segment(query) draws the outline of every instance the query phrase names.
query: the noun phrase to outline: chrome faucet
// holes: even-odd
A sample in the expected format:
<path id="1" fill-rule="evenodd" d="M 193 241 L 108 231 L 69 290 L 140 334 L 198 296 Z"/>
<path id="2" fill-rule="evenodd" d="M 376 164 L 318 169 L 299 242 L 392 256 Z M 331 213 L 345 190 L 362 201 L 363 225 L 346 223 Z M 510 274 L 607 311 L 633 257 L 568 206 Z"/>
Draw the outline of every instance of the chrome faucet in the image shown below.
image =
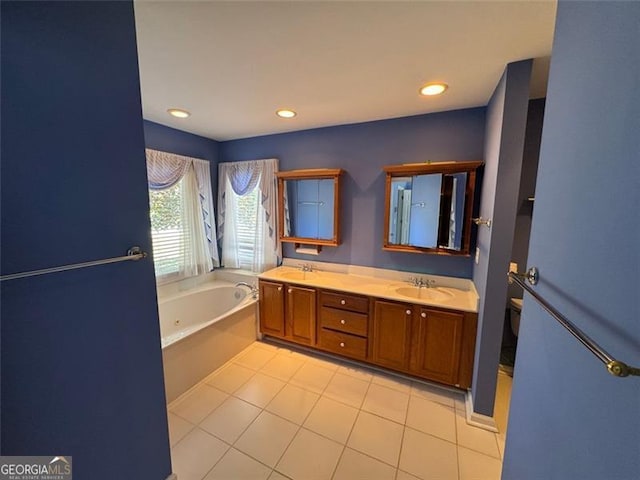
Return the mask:
<path id="1" fill-rule="evenodd" d="M 246 282 L 239 282 L 234 286 L 238 287 L 243 286 L 249 288 L 251 292 L 251 295 L 253 299 L 257 299 L 259 291 L 258 287 L 254 284 L 253 285 Z"/>
<path id="2" fill-rule="evenodd" d="M 313 272 L 313 265 L 308 263 L 304 263 L 306 264 L 301 264 L 299 265 L 300 269 L 304 272 Z"/>
<path id="3" fill-rule="evenodd" d="M 422 277 L 412 277 L 408 280 L 412 285 L 418 288 L 431 288 L 435 286 L 435 280 L 425 279 Z"/>

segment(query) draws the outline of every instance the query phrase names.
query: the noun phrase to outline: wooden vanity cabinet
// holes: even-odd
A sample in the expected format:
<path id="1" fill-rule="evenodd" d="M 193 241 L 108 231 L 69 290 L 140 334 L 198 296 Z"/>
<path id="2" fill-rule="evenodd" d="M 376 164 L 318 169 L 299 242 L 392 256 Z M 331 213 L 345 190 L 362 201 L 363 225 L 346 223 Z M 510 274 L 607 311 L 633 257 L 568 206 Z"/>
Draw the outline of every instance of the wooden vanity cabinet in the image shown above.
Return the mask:
<path id="1" fill-rule="evenodd" d="M 462 344 L 462 339 L 464 315 L 458 312 L 447 312 L 417 307 L 413 319 L 413 338 L 409 370 L 416 375 L 444 383 L 454 385 L 458 383 L 458 377 Z"/>
<path id="2" fill-rule="evenodd" d="M 369 298 L 367 297 L 323 290 L 319 291 L 319 314 L 317 347 L 333 353 L 360 360 L 367 360 L 369 321 Z"/>
<path id="3" fill-rule="evenodd" d="M 313 288 L 306 288 L 292 285 L 288 285 L 286 295 L 285 322 L 285 337 L 297 343 L 308 345 L 315 345 L 316 314 L 316 290 Z"/>
<path id="4" fill-rule="evenodd" d="M 260 280 L 260 329 L 263 334 L 268 335 L 418 377 L 465 389 L 470 387 L 474 360 L 477 320 L 477 314 L 427 306 L 270 281 Z"/>
<path id="5" fill-rule="evenodd" d="M 372 362 L 378 365 L 402 371 L 407 371 L 409 366 L 411 337 L 412 305 L 382 300 L 374 300 L 370 356 Z"/>
<path id="6" fill-rule="evenodd" d="M 316 290 L 312 288 L 306 288 L 282 283 L 259 280 L 260 298 L 259 306 L 260 314 L 260 330 L 264 334 L 289 340 L 300 344 L 309 345 L 315 345 L 316 307 Z"/>
<path id="7" fill-rule="evenodd" d="M 285 308 L 284 301 L 284 284 L 259 280 L 259 311 L 260 331 L 265 334 L 283 338 L 285 337 L 285 329 L 284 312 Z"/>
<path id="8" fill-rule="evenodd" d="M 370 337 L 370 361 L 378 365 L 426 379 L 462 388 L 470 388 L 474 357 L 477 314 L 460 312 L 376 299 L 373 303 L 372 331 Z"/>

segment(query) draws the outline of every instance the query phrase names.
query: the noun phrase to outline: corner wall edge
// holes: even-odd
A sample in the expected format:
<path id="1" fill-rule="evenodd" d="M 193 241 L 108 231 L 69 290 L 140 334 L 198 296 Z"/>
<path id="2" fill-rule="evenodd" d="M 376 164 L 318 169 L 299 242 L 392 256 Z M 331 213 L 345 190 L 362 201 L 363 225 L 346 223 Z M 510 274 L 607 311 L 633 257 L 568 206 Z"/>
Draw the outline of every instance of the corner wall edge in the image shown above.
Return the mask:
<path id="1" fill-rule="evenodd" d="M 478 413 L 473 410 L 473 399 L 471 390 L 466 392 L 465 401 L 465 411 L 467 424 L 489 431 L 496 433 L 499 433 L 494 417 L 485 415 Z"/>

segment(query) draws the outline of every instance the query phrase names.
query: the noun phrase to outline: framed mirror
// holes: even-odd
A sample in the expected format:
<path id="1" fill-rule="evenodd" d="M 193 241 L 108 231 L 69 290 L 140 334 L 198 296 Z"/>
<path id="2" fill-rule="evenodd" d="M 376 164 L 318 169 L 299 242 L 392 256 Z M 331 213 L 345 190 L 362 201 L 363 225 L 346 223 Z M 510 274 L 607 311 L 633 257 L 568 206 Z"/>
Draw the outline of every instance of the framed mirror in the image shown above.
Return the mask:
<path id="1" fill-rule="evenodd" d="M 340 242 L 339 216 L 340 180 L 343 170 L 339 169 L 305 169 L 279 172 L 275 173 L 278 180 L 279 238 L 283 242 L 295 243 L 296 245 L 337 246 Z"/>
<path id="2" fill-rule="evenodd" d="M 433 253 L 451 255 L 470 255 L 471 220 L 476 176 L 476 170 L 483 162 L 441 162 L 384 166 L 386 181 L 385 208 L 383 249 L 388 250 L 421 253 Z"/>

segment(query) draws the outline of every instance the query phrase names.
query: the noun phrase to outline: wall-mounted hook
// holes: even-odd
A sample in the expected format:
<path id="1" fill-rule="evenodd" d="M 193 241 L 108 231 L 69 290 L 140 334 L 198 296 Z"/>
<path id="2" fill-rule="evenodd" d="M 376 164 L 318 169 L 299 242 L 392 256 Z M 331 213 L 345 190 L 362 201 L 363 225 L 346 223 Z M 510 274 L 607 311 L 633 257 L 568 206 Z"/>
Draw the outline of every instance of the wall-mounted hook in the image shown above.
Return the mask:
<path id="1" fill-rule="evenodd" d="M 491 228 L 492 220 L 490 219 L 483 219 L 481 216 L 477 218 L 473 218 L 472 221 L 477 225 L 484 225 L 488 227 L 489 228 Z"/>

